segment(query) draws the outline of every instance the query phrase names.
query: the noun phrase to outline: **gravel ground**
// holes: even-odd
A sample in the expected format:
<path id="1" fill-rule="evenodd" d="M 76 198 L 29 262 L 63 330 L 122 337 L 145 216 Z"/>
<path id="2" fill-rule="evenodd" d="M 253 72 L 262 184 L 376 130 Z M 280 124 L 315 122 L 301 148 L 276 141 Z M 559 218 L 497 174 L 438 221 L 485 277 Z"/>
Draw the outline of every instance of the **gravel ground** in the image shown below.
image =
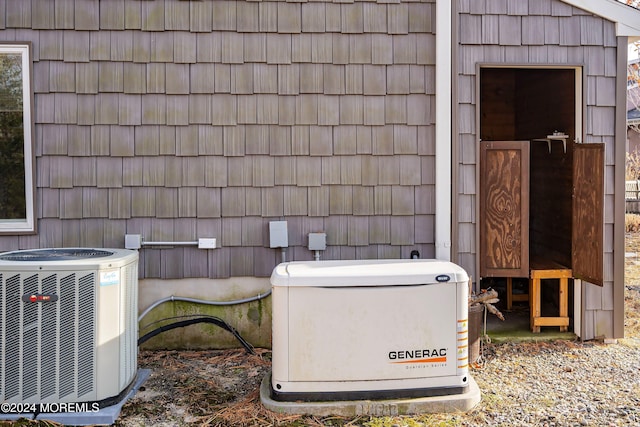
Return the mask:
<path id="1" fill-rule="evenodd" d="M 483 394 L 481 403 L 468 414 L 455 418 L 455 422 L 461 425 L 540 426 L 599 426 L 640 425 L 640 342 L 635 339 L 627 339 L 617 344 L 609 345 L 592 342 L 583 343 L 564 341 L 547 343 L 503 344 L 486 348 L 486 362 L 483 368 L 474 372 L 474 376 Z"/>

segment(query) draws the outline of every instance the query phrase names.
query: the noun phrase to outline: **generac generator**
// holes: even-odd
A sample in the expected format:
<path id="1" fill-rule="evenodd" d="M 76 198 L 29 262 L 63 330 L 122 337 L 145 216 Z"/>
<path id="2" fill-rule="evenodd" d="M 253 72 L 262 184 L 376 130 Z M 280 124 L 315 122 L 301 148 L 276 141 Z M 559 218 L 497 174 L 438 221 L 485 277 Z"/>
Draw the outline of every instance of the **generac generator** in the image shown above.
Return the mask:
<path id="1" fill-rule="evenodd" d="M 468 367 L 468 276 L 462 268 L 450 262 L 413 259 L 405 260 L 315 261 L 282 263 L 275 268 L 271 277 L 273 301 L 273 358 L 271 388 L 273 400 L 288 401 L 306 401 L 376 399 L 445 395 L 464 393 L 470 381 Z"/>

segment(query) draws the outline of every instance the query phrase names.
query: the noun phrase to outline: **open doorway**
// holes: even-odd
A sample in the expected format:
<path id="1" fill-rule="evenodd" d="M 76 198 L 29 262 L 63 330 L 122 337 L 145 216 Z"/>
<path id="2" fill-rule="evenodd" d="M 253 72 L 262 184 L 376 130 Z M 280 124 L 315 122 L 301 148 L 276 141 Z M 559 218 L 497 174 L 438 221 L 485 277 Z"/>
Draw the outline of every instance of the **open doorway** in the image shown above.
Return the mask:
<path id="1" fill-rule="evenodd" d="M 493 287 L 497 289 L 504 309 L 525 311 L 524 331 L 553 325 L 555 330 L 578 330 L 581 311 L 581 288 L 579 279 L 602 285 L 603 180 L 604 148 L 602 144 L 582 144 L 582 70 L 578 67 L 552 68 L 535 68 L 482 66 L 478 76 L 479 136 L 479 237 L 480 288 Z M 531 301 L 532 286 L 539 286 L 540 304 L 534 306 Z M 512 307 L 505 307 L 507 300 L 512 300 Z M 530 279 L 541 276 L 538 283 Z"/>

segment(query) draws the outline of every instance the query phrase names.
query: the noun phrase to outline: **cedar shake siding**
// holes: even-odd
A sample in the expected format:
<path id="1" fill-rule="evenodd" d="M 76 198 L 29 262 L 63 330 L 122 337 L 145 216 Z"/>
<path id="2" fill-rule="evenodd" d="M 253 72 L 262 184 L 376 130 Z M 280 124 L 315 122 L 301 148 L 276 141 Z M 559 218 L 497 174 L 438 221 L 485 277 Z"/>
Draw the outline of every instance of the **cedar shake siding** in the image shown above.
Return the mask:
<path id="1" fill-rule="evenodd" d="M 468 271 L 478 271 L 476 263 L 476 193 L 478 186 L 476 175 L 479 126 L 476 122 L 476 101 L 477 64 L 581 65 L 584 86 L 583 101 L 583 131 L 585 142 L 605 142 L 604 271 L 604 287 L 587 285 L 583 301 L 584 307 L 582 337 L 587 339 L 611 334 L 614 304 L 614 259 L 613 255 L 614 229 L 614 183 L 616 150 L 624 150 L 624 146 L 615 146 L 616 105 L 617 41 L 614 23 L 557 0 L 457 0 L 458 45 L 456 55 L 457 68 L 454 72 L 458 89 L 456 103 L 458 152 L 457 156 L 458 184 L 454 191 L 457 195 L 457 262 Z"/>
<path id="2" fill-rule="evenodd" d="M 268 276 L 280 259 L 280 251 L 269 248 L 268 222 L 287 219 L 289 231 L 288 260 L 311 260 L 314 254 L 306 249 L 308 232 L 326 231 L 328 246 L 323 259 L 406 258 L 416 248 L 424 258 L 434 257 L 435 174 L 435 1 L 224 1 L 136 0 L 0 1 L 0 41 L 32 42 L 38 234 L 0 237 L 0 250 L 69 246 L 124 247 L 124 234 L 141 234 L 147 241 L 193 241 L 200 237 L 216 237 L 221 249 L 206 251 L 190 247 L 145 248 L 141 253 L 139 277 L 170 279 L 203 277 Z M 609 106 L 595 106 L 591 115 L 608 116 Z M 512 34 L 498 34 L 514 42 Z M 605 25 L 603 37 L 613 31 Z"/>

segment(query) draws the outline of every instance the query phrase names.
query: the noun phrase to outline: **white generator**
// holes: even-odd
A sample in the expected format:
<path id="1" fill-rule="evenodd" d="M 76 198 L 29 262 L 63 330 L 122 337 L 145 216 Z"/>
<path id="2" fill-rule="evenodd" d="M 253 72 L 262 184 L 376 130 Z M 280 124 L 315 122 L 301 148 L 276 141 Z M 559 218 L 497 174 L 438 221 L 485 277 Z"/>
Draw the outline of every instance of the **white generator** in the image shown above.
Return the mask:
<path id="1" fill-rule="evenodd" d="M 120 400 L 132 385 L 137 373 L 137 343 L 138 251 L 114 249 L 64 248 L 60 249 L 39 249 L 11 252 L 0 254 L 0 402 L 33 403 L 62 403 L 97 402 L 100 407 L 108 406 Z"/>
<path id="2" fill-rule="evenodd" d="M 275 268 L 271 277 L 273 303 L 272 360 L 271 392 L 274 400 L 287 401 L 309 401 L 400 398 L 456 394 L 464 393 L 470 381 L 468 367 L 468 276 L 462 268 L 450 262 L 412 259 L 405 260 L 314 261 L 282 263 Z"/>

